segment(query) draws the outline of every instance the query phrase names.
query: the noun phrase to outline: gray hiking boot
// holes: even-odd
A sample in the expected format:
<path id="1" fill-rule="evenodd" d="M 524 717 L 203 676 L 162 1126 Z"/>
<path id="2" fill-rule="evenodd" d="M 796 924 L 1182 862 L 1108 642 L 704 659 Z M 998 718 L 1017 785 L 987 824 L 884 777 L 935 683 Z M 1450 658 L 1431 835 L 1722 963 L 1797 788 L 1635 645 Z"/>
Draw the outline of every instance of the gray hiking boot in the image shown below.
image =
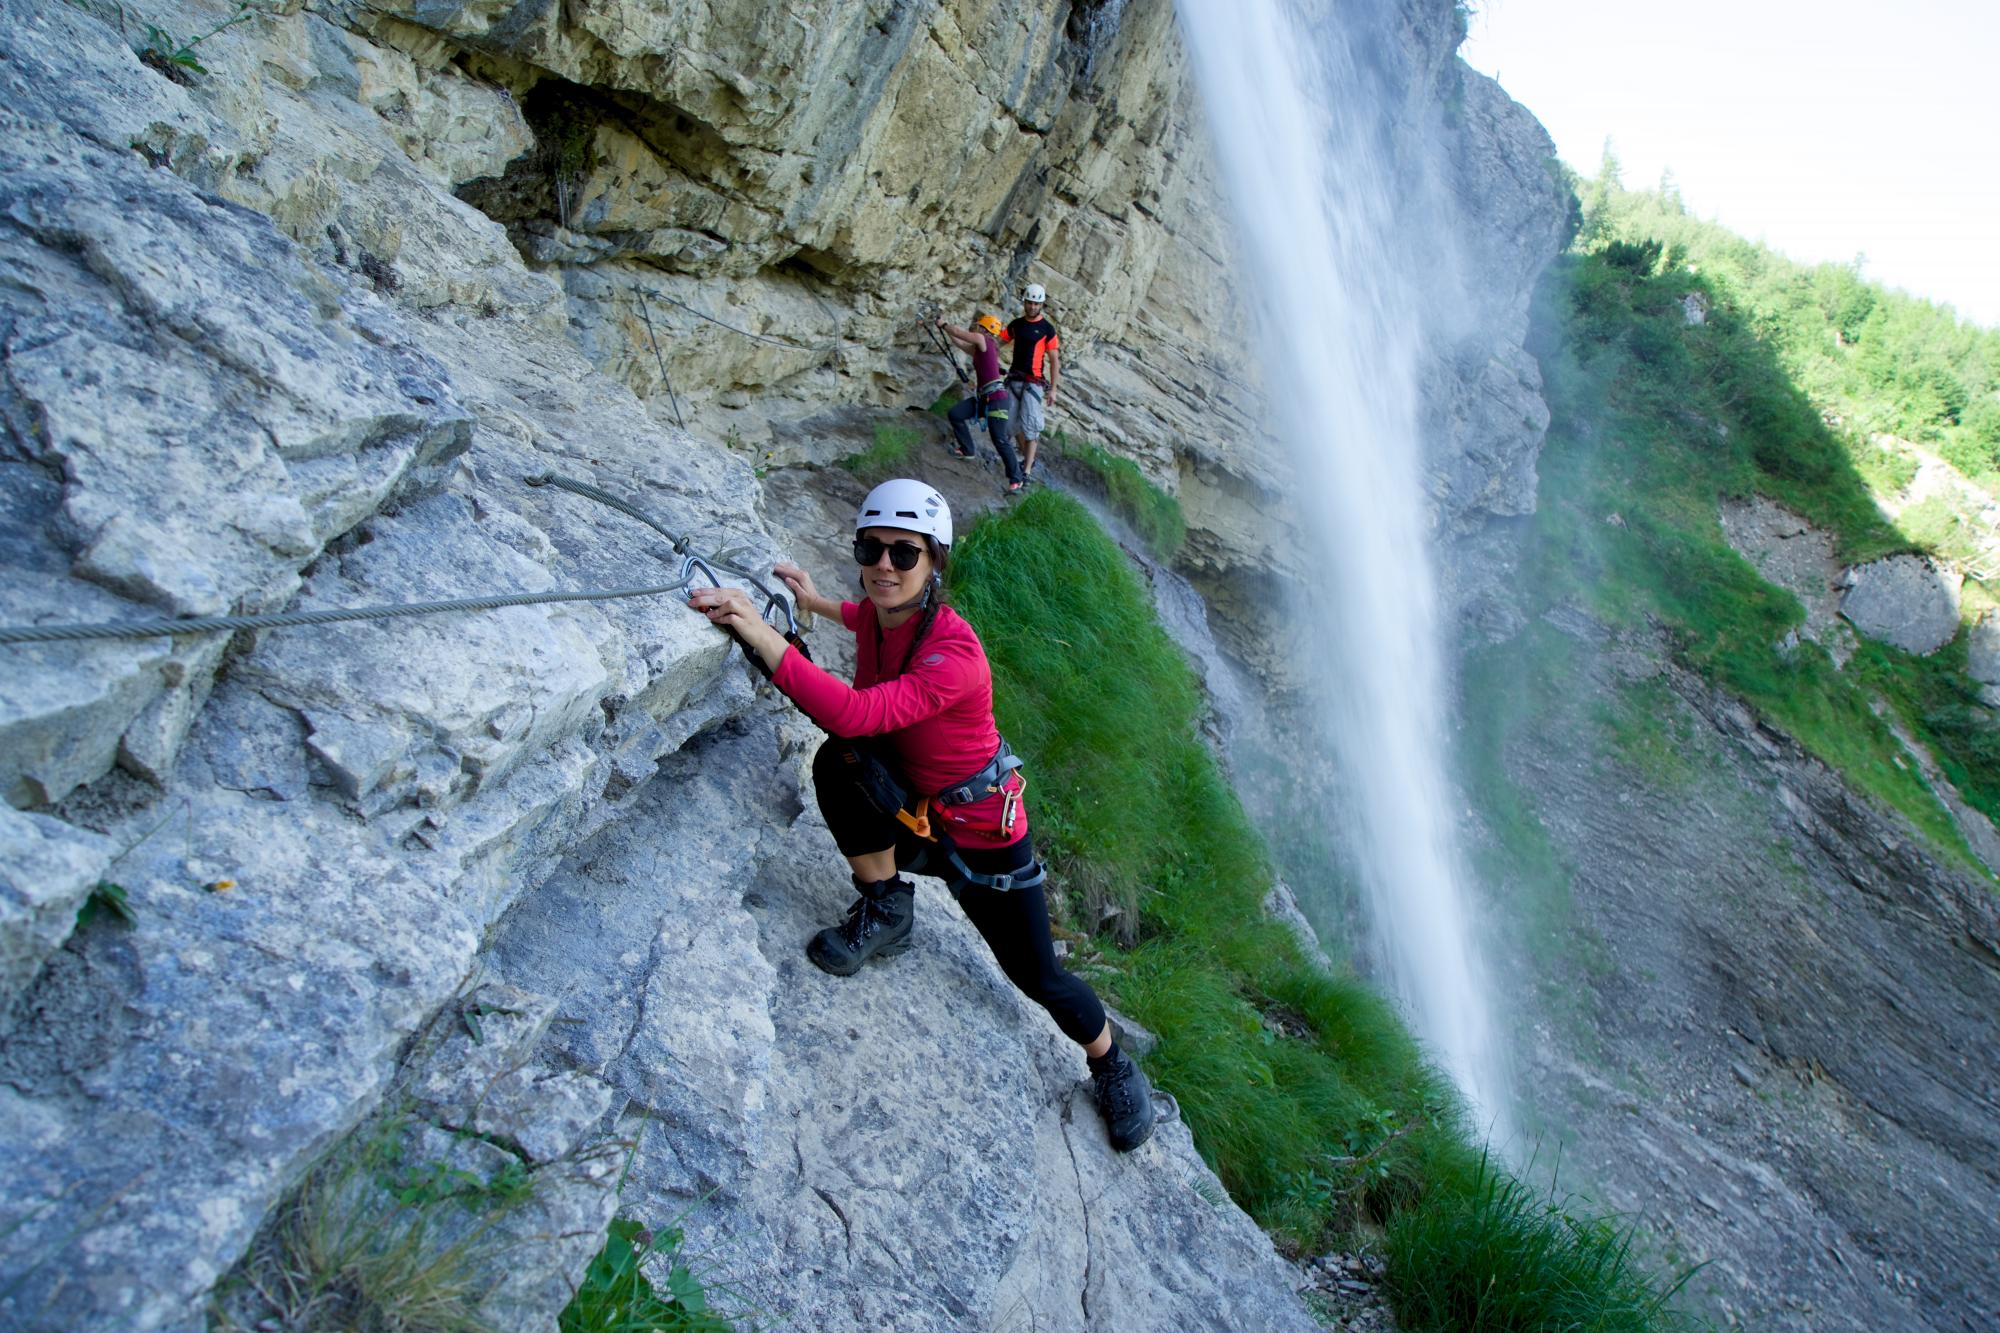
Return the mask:
<path id="1" fill-rule="evenodd" d="M 913 926 L 913 884 L 898 878 L 872 883 L 855 882 L 860 895 L 849 908 L 846 920 L 837 926 L 826 928 L 813 937 L 806 949 L 809 959 L 824 971 L 839 976 L 853 975 L 869 958 L 894 956 L 910 948 Z"/>
<path id="2" fill-rule="evenodd" d="M 1105 1121 L 1112 1146 L 1119 1152 L 1131 1151 L 1149 1139 L 1154 1127 L 1155 1116 L 1148 1080 L 1136 1064 L 1115 1044 L 1103 1059 L 1088 1061 L 1091 1069 L 1095 1100 Z"/>

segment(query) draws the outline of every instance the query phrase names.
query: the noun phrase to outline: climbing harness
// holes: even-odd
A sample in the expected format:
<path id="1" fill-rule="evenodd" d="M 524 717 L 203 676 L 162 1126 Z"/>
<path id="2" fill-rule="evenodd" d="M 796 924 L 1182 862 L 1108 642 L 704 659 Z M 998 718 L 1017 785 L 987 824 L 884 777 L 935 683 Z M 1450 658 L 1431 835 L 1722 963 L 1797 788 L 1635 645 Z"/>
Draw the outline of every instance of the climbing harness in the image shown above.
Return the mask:
<path id="1" fill-rule="evenodd" d="M 994 757 L 979 773 L 938 793 L 935 799 L 943 806 L 970 804 L 1002 791 L 1008 774 L 1023 767 L 1023 762 L 1002 737 Z"/>
<path id="2" fill-rule="evenodd" d="M 666 538 L 682 561 L 673 582 L 629 588 L 517 594 L 351 608 L 330 608 L 261 614 L 168 618 L 97 624 L 0 626 L 0 645 L 107 639 L 137 639 L 210 632 L 270 629 L 570 602 L 601 601 L 670 594 L 687 590 L 699 574 L 716 586 L 723 582 L 718 570 L 741 579 L 765 600 L 759 614 L 777 628 L 773 613 L 782 614 L 784 638 L 810 660 L 810 653 L 801 636 L 794 608 L 784 596 L 772 590 L 737 560 L 748 548 L 733 547 L 711 556 L 690 549 L 691 537 L 677 535 L 633 505 L 593 485 L 549 472 L 522 478 L 531 487 L 551 486 L 594 500 L 642 522 Z M 740 637 L 731 632 L 749 659 L 768 677 L 771 672 Z"/>
<path id="3" fill-rule="evenodd" d="M 1006 789 L 1009 775 L 1023 766 L 1003 738 L 993 758 L 979 772 L 933 796 L 919 796 L 912 807 L 908 790 L 895 770 L 880 755 L 874 746 L 861 739 L 841 738 L 840 759 L 852 768 L 854 779 L 869 804 L 880 813 L 892 817 L 929 846 L 920 848 L 917 860 L 901 869 L 920 872 L 934 850 L 950 864 L 953 879 L 1003 891 L 1040 886 L 1046 879 L 1046 868 L 1039 859 L 1023 873 L 986 875 L 970 870 L 946 828 L 929 820 L 929 808 L 969 804 L 1004 793 L 1002 824 L 1005 831 L 1011 832 L 1026 778 L 1019 778 L 1011 790 Z"/>

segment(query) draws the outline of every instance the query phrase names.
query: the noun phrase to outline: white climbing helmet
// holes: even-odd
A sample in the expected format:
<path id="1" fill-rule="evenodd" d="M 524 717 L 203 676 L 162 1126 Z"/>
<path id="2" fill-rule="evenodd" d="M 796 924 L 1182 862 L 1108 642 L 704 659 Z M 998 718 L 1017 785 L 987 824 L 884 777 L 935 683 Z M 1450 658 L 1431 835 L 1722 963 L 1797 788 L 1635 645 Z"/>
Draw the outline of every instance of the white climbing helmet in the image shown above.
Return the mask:
<path id="1" fill-rule="evenodd" d="M 896 479 L 881 483 L 870 492 L 860 507 L 855 524 L 856 531 L 876 526 L 898 528 L 930 537 L 947 550 L 953 541 L 953 526 L 949 506 L 934 487 L 913 479 Z"/>
<path id="2" fill-rule="evenodd" d="M 1040 283 L 1028 283 L 1022 291 L 1022 298 L 1024 302 L 1046 303 L 1046 290 Z"/>

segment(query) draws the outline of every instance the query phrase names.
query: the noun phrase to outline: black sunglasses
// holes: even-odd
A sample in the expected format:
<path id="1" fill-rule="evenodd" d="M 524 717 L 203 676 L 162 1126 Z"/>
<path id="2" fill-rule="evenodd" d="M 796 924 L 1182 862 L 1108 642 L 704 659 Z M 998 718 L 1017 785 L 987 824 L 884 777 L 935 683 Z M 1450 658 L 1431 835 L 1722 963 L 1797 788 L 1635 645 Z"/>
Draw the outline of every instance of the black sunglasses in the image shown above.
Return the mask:
<path id="1" fill-rule="evenodd" d="M 858 565 L 865 567 L 876 565 L 885 550 L 889 553 L 892 566 L 897 570 L 906 572 L 913 569 L 926 551 L 925 547 L 916 543 L 901 541 L 886 543 L 874 536 L 857 536 L 853 544 L 853 555 Z"/>

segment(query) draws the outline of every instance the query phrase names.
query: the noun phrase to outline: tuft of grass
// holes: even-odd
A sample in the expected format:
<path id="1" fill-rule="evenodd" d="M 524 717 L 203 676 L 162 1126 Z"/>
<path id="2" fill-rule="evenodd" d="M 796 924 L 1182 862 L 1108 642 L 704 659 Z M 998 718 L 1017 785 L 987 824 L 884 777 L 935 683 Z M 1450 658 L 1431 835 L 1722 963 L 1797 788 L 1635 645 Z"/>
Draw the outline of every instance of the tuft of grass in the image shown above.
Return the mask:
<path id="1" fill-rule="evenodd" d="M 1699 1327 L 1668 1305 L 1672 1296 L 1695 1270 L 1688 1268 L 1672 1286 L 1660 1290 L 1631 1260 L 1635 1228 L 1574 1211 L 1569 1201 L 1542 1194 L 1482 1163 L 1474 1190 L 1441 1206 L 1405 1212 L 1391 1221 L 1385 1238 L 1389 1261 L 1387 1288 L 1402 1328 L 1414 1330 L 1649 1330 Z"/>
<path id="2" fill-rule="evenodd" d="M 961 540 L 950 571 L 958 609 L 984 632 L 1001 728 L 1029 762 L 1036 840 L 1052 868 L 1051 907 L 1091 940 L 1093 984 L 1160 1039 L 1144 1066 L 1177 1100 L 1199 1150 L 1234 1198 L 1291 1252 L 1317 1251 L 1331 1237 L 1444 1210 L 1438 1229 L 1475 1204 L 1491 1179 L 1454 1089 L 1426 1060 L 1390 1005 L 1349 971 L 1326 972 L 1305 957 L 1293 935 L 1262 910 L 1273 881 L 1268 852 L 1199 734 L 1200 692 L 1191 669 L 1157 622 L 1138 574 L 1081 504 L 1044 490 L 1001 513 L 984 515 Z M 1490 1213 L 1497 1235 L 1471 1234 L 1464 1244 L 1529 1251 L 1528 1217 Z M 1640 1277 L 1622 1268 L 1596 1297 L 1606 1311 L 1622 1308 Z M 1497 1272 L 1500 1288 L 1541 1281 L 1539 1268 Z"/>
<path id="3" fill-rule="evenodd" d="M 82 928 L 100 917 L 111 918 L 127 926 L 137 925 L 136 913 L 130 902 L 128 890 L 120 884 L 107 880 L 98 880 L 77 911 L 76 926 Z"/>
<path id="4" fill-rule="evenodd" d="M 1096 443 L 1071 441 L 1065 434 L 1057 433 L 1063 457 L 1080 463 L 1094 476 L 1113 509 L 1128 522 L 1157 558 L 1171 562 L 1185 541 L 1187 530 L 1184 514 L 1177 499 L 1147 479 L 1132 460 L 1111 454 Z"/>
<path id="5" fill-rule="evenodd" d="M 468 1212 L 479 1213 L 491 1208 L 505 1210 L 517 1206 L 531 1196 L 534 1185 L 525 1164 L 514 1158 L 488 1179 L 466 1169 L 435 1161 L 405 1167 L 399 1175 L 381 1180 L 397 1203 L 407 1208 L 424 1208 L 445 1200 L 453 1200 Z"/>
<path id="6" fill-rule="evenodd" d="M 399 1144 L 406 1122 L 395 1119 L 371 1136 L 339 1148 L 309 1174 L 246 1255 L 234 1292 L 217 1292 L 224 1306 L 213 1312 L 218 1328 L 263 1327 L 269 1314 L 287 1327 L 434 1331 L 438 1333 L 495 1333 L 479 1311 L 500 1270 L 502 1243 L 493 1227 L 509 1205 L 488 1196 L 489 1182 L 438 1164 L 403 1168 Z M 518 1201 L 527 1191 L 503 1183 L 499 1193 Z"/>
<path id="7" fill-rule="evenodd" d="M 240 0 L 236 11 L 229 17 L 207 30 L 182 41 L 166 30 L 150 22 L 143 23 L 144 37 L 134 52 L 143 63 L 178 82 L 189 83 L 188 74 L 206 75 L 210 73 L 197 57 L 197 48 L 226 29 L 246 21 L 263 11 L 263 6 L 250 0 Z M 120 4 L 118 11 L 122 23 L 125 12 Z"/>
<path id="8" fill-rule="evenodd" d="M 869 481 L 883 480 L 907 471 L 911 452 L 920 442 L 922 438 L 916 430 L 883 422 L 874 428 L 874 443 L 865 450 L 840 460 L 839 465 L 856 476 Z"/>

